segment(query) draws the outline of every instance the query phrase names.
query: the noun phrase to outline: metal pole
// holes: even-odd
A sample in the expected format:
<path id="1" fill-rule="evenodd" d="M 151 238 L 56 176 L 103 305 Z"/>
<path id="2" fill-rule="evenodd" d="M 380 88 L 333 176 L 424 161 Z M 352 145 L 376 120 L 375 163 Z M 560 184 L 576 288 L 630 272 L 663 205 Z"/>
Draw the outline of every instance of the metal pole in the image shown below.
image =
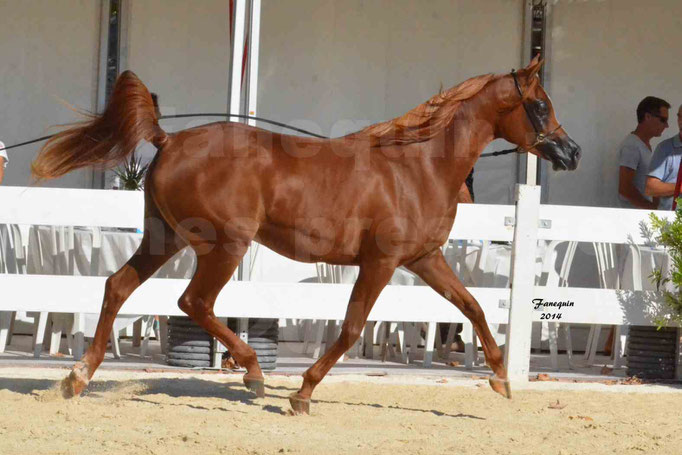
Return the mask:
<path id="1" fill-rule="evenodd" d="M 260 0 L 252 0 L 249 5 L 246 0 L 234 0 L 234 12 L 231 25 L 232 34 L 230 43 L 231 49 L 230 80 L 228 95 L 228 113 L 243 114 L 243 107 L 248 106 L 249 115 L 256 115 L 259 41 L 260 29 Z M 250 279 L 250 253 L 250 249 L 241 261 L 237 271 L 237 279 L 241 281 Z M 248 56 L 248 65 L 247 69 L 248 77 L 244 82 L 246 86 L 244 91 L 242 74 L 246 33 L 250 26 Z M 239 318 L 237 333 L 244 342 L 248 342 L 248 318 Z M 218 366 L 219 359 L 216 351 L 214 355 L 214 367 Z M 228 121 L 244 121 L 234 117 L 229 117 Z M 247 94 L 242 98 L 242 93 Z M 220 345 L 216 341 L 215 346 Z"/>
<path id="2" fill-rule="evenodd" d="M 228 113 L 240 113 L 242 104 L 241 96 L 242 90 L 242 66 L 244 45 L 246 24 L 246 0 L 234 0 L 235 7 L 232 27 L 233 33 L 231 46 L 230 84 L 228 98 Z M 228 118 L 228 121 L 240 121 L 236 118 Z"/>
<path id="3" fill-rule="evenodd" d="M 249 67 L 248 71 L 249 77 L 247 85 L 248 115 L 257 116 L 257 102 L 258 80 L 259 56 L 260 24 L 261 0 L 251 0 L 249 44 Z M 251 119 L 247 123 L 255 127 L 256 121 Z"/>

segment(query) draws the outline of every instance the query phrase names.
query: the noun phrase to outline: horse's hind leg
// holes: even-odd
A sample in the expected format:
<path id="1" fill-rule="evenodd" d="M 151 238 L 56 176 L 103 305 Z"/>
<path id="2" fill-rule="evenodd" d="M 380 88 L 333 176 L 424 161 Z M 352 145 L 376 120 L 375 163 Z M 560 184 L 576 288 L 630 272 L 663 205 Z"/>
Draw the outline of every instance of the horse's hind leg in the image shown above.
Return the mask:
<path id="1" fill-rule="evenodd" d="M 309 368 L 303 375 L 304 380 L 300 390 L 290 396 L 290 403 L 295 413 L 308 414 L 311 396 L 314 389 L 343 354 L 352 347 L 359 337 L 375 302 L 382 290 L 389 281 L 395 269 L 395 265 L 389 265 L 385 263 L 361 265 L 360 272 L 353 289 L 339 338 L 314 365 Z"/>
<path id="2" fill-rule="evenodd" d="M 147 218 L 142 242 L 137 251 L 123 267 L 107 279 L 101 312 L 93 342 L 79 362 L 74 365 L 71 373 L 62 383 L 62 392 L 65 397 L 79 395 L 86 386 L 105 356 L 106 345 L 113 327 L 114 320 L 122 305 L 135 289 L 150 277 L 169 259 L 181 248 L 170 227 L 160 218 Z"/>
<path id="3" fill-rule="evenodd" d="M 196 271 L 188 287 L 179 300 L 179 307 L 201 327 L 224 344 L 238 363 L 246 368 L 247 372 L 244 376 L 244 382 L 246 386 L 260 397 L 264 396 L 264 384 L 263 375 L 254 350 L 240 339 L 237 335 L 217 319 L 213 311 L 215 301 L 221 290 L 230 278 L 239 264 L 246 247 L 238 254 L 228 254 L 217 245 L 207 254 L 198 255 Z"/>
<path id="4" fill-rule="evenodd" d="M 484 313 L 475 299 L 461 283 L 447 263 L 440 250 L 436 251 L 406 266 L 410 270 L 415 273 L 437 292 L 453 303 L 472 323 L 482 345 L 487 363 L 494 372 L 494 376 L 490 378 L 490 385 L 494 390 L 507 398 L 511 398 L 511 391 L 504 366 L 502 354 L 493 337 L 486 322 Z"/>

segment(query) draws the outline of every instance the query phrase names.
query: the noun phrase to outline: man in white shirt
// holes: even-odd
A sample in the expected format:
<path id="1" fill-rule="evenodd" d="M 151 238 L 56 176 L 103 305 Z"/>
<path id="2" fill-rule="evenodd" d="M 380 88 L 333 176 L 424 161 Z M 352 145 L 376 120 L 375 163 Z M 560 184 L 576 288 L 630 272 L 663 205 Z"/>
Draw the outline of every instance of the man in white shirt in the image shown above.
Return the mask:
<path id="1" fill-rule="evenodd" d="M 627 208 L 656 209 L 658 205 L 658 198 L 651 198 L 645 195 L 645 187 L 649 164 L 652 154 L 650 140 L 655 137 L 660 137 L 668 125 L 668 111 L 671 105 L 666 101 L 649 95 L 641 101 L 637 108 L 637 118 L 638 124 L 635 130 L 627 136 L 621 144 L 619 150 L 619 184 L 618 189 L 620 206 Z"/>
<path id="2" fill-rule="evenodd" d="M 0 184 L 2 183 L 4 176 L 5 169 L 9 161 L 7 153 L 4 149 L 5 148 L 4 143 L 0 141 Z"/>

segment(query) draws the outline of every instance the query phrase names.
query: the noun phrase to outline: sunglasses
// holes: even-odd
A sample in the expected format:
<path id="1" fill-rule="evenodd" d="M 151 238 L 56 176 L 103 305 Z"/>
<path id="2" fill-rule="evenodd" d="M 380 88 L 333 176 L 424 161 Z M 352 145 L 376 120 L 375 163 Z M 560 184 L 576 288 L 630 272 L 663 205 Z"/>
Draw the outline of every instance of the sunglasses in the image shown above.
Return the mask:
<path id="1" fill-rule="evenodd" d="M 662 116 L 660 114 L 650 113 L 648 113 L 652 116 L 657 118 L 663 123 L 667 123 L 668 121 L 668 117 Z"/>

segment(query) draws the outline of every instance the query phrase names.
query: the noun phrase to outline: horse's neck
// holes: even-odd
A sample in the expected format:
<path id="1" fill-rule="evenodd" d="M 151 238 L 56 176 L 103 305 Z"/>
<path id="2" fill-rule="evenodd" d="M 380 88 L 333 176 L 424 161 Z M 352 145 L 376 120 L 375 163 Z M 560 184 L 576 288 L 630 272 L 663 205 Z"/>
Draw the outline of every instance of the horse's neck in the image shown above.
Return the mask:
<path id="1" fill-rule="evenodd" d="M 465 109 L 462 115 L 457 115 L 450 126 L 445 128 L 442 133 L 438 135 L 430 141 L 431 145 L 437 152 L 433 155 L 442 157 L 440 168 L 441 177 L 450 188 L 451 194 L 456 195 L 485 147 L 494 139 L 495 126 L 492 119 L 482 111 L 478 109 L 479 105 L 473 103 Z"/>

